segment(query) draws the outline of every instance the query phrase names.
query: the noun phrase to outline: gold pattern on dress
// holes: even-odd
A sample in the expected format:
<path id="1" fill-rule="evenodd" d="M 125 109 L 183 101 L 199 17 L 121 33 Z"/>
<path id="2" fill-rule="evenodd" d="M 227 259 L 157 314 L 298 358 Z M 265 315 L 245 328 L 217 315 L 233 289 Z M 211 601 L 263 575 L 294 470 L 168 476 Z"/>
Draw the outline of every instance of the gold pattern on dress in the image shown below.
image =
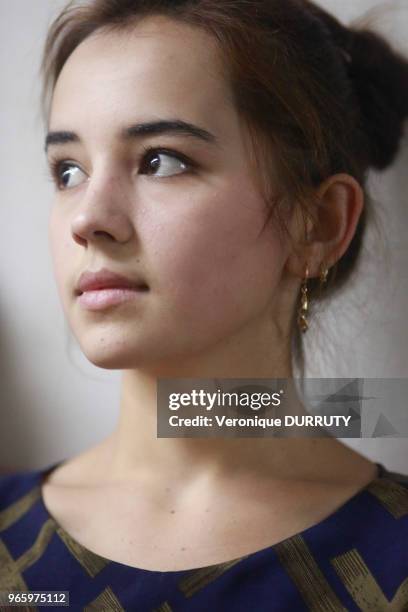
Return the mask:
<path id="1" fill-rule="evenodd" d="M 7 591 L 15 590 L 18 591 L 27 591 L 28 589 L 27 585 L 19 570 L 16 562 L 13 558 L 3 541 L 0 538 L 0 589 Z"/>
<path id="2" fill-rule="evenodd" d="M 168 602 L 164 602 L 164 603 L 159 606 L 159 607 L 154 609 L 152 612 L 173 612 L 173 610 L 169 604 Z"/>
<path id="3" fill-rule="evenodd" d="M 58 535 L 72 554 L 91 577 L 95 577 L 100 571 L 110 563 L 110 560 L 104 558 L 88 550 L 77 542 L 64 530 L 58 525 L 56 529 Z"/>
<path id="4" fill-rule="evenodd" d="M 287 573 L 293 580 L 311 612 L 347 612 L 334 592 L 320 569 L 307 544 L 301 535 L 296 535 L 274 545 L 274 548 L 282 565 Z"/>
<path id="5" fill-rule="evenodd" d="M 95 611 L 100 612 L 126 612 L 115 595 L 111 588 L 109 586 L 104 589 L 100 595 L 89 604 L 83 608 L 83 612 L 91 612 Z"/>
<path id="6" fill-rule="evenodd" d="M 34 487 L 33 489 L 3 510 L 0 513 L 0 531 L 7 529 L 24 515 L 40 497 L 40 487 Z"/>
<path id="7" fill-rule="evenodd" d="M 55 524 L 52 519 L 48 519 L 42 526 L 33 545 L 16 560 L 17 567 L 20 572 L 24 571 L 38 560 L 43 554 L 55 532 Z"/>
<path id="8" fill-rule="evenodd" d="M 195 570 L 190 574 L 182 579 L 181 580 L 178 585 L 179 589 L 183 592 L 186 597 L 190 597 L 198 591 L 209 584 L 232 567 L 248 556 L 249 555 L 224 563 L 213 565 Z"/>
<path id="9" fill-rule="evenodd" d="M 39 533 L 34 544 L 17 559 L 13 559 L 3 541 L 0 538 L 0 584 L 1 590 L 8 591 L 23 591 L 28 592 L 33 589 L 29 589 L 22 575 L 24 571 L 38 560 L 43 554 L 55 530 L 50 521 L 46 521 Z M 30 612 L 37 612 L 37 607 L 31 606 L 24 606 L 18 608 Z"/>
<path id="10" fill-rule="evenodd" d="M 369 485 L 368 490 L 371 494 L 375 496 L 379 501 L 393 516 L 396 519 L 400 518 L 408 514 L 408 489 L 397 482 L 386 478 L 378 478 Z"/>
<path id="11" fill-rule="evenodd" d="M 392 600 L 388 601 L 375 578 L 370 571 L 356 548 L 331 559 L 331 563 L 353 599 L 358 607 L 364 612 L 402 612 L 408 609 L 408 576 L 402 583 L 397 590 Z"/>

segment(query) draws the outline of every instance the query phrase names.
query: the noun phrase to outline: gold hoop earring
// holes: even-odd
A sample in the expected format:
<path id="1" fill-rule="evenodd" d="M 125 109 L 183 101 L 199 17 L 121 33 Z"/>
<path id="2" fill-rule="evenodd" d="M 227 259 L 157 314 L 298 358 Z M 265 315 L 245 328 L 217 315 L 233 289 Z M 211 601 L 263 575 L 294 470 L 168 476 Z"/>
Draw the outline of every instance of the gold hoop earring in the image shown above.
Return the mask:
<path id="1" fill-rule="evenodd" d="M 329 271 L 329 268 L 326 266 L 322 265 L 321 269 L 320 278 L 320 282 L 322 285 L 326 283 Z"/>
<path id="2" fill-rule="evenodd" d="M 301 289 L 301 301 L 300 306 L 298 312 L 298 325 L 302 333 L 305 333 L 309 327 L 307 319 L 308 309 L 308 299 L 307 294 L 308 290 L 307 283 L 309 272 L 308 266 L 306 266 L 305 277 L 302 282 Z"/>

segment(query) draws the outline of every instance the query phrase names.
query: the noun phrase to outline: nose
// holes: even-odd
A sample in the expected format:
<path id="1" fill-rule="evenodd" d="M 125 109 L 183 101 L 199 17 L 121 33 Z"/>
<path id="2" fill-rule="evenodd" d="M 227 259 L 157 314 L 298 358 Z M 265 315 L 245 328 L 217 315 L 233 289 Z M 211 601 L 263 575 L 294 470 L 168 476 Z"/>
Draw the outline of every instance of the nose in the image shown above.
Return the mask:
<path id="1" fill-rule="evenodd" d="M 111 176 L 105 179 L 95 174 L 89 179 L 87 187 L 71 221 L 71 231 L 73 239 L 82 246 L 86 246 L 90 243 L 97 241 L 126 243 L 130 240 L 134 232 L 131 213 L 131 196 L 120 177 Z"/>

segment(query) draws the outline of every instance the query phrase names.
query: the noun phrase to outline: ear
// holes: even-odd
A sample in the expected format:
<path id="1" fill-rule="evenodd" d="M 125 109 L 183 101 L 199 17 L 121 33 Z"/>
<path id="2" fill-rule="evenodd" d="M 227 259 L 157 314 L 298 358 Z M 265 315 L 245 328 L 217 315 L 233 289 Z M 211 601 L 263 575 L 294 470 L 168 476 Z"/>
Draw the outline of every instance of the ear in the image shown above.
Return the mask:
<path id="1" fill-rule="evenodd" d="M 316 193 L 317 204 L 312 213 L 313 221 L 308 219 L 306 228 L 302 214 L 295 210 L 291 223 L 291 232 L 295 243 L 286 263 L 286 269 L 290 274 L 303 278 L 307 264 L 310 278 L 320 275 L 322 267 L 330 268 L 341 258 L 346 251 L 355 233 L 364 204 L 364 195 L 361 185 L 350 175 L 343 173 L 331 176 L 322 183 Z"/>

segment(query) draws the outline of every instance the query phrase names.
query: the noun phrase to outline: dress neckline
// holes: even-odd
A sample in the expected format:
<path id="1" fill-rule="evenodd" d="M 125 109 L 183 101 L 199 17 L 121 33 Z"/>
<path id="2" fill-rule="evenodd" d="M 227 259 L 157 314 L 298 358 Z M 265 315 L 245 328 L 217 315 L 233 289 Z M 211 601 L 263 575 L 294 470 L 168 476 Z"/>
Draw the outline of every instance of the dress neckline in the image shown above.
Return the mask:
<path id="1" fill-rule="evenodd" d="M 377 470 L 377 474 L 373 479 L 344 502 L 335 510 L 323 519 L 299 532 L 288 537 L 277 543 L 267 546 L 248 554 L 226 561 L 205 566 L 180 570 L 152 570 L 129 565 L 107 558 L 87 548 L 72 537 L 56 520 L 51 514 L 45 504 L 41 487 L 44 480 L 50 473 L 60 465 L 64 461 L 59 461 L 44 468 L 34 471 L 34 475 L 39 489 L 39 501 L 42 512 L 48 520 L 52 520 L 58 529 L 67 539 L 71 541 L 76 548 L 82 551 L 89 557 L 113 566 L 125 568 L 137 572 L 141 572 L 152 575 L 162 574 L 173 575 L 184 574 L 218 568 L 223 568 L 234 565 L 245 559 L 258 557 L 272 551 L 277 547 L 283 543 L 288 543 L 300 537 L 306 536 L 313 531 L 325 526 L 343 512 L 372 486 L 375 481 L 386 476 L 391 473 L 380 463 L 376 462 Z"/>

